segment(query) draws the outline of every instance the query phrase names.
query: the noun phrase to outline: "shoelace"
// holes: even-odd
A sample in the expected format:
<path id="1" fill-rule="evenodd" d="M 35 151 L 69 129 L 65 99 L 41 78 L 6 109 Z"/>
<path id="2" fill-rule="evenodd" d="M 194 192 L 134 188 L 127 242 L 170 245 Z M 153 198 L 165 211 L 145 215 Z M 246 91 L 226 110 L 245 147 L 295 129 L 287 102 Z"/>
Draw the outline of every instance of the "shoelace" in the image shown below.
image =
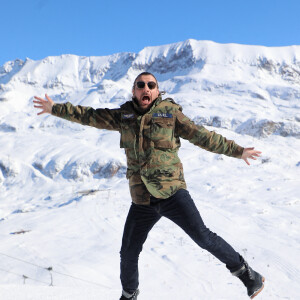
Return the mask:
<path id="1" fill-rule="evenodd" d="M 137 299 L 138 293 L 139 295 L 139 291 L 137 288 L 137 290 L 132 293 L 134 294 L 128 294 L 126 291 L 125 294 L 123 290 L 123 296 L 130 300 L 134 300 Z M 129 298 L 126 297 L 130 296 L 129 297 Z"/>
<path id="2" fill-rule="evenodd" d="M 136 299 L 136 298 L 138 294 L 138 290 L 137 290 L 133 293 L 132 298 L 132 299 Z"/>
<path id="3" fill-rule="evenodd" d="M 247 262 L 245 262 L 246 271 L 248 272 L 248 275 L 251 280 L 254 280 L 253 273 L 252 271 L 251 273 L 251 268 L 249 266 Z"/>

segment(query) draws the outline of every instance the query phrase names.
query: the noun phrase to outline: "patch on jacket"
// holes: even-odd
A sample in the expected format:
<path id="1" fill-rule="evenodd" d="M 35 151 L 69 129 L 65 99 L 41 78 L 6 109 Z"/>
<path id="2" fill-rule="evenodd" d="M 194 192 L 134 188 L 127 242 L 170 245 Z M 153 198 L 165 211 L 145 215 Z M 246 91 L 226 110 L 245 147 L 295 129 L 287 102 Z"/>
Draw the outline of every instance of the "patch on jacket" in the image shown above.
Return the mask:
<path id="1" fill-rule="evenodd" d="M 174 116 L 172 114 L 168 113 L 153 113 L 152 117 L 156 117 L 167 118 L 171 118 Z"/>
<path id="2" fill-rule="evenodd" d="M 129 119 L 134 118 L 134 114 L 132 113 L 130 114 L 122 114 L 122 119 Z"/>

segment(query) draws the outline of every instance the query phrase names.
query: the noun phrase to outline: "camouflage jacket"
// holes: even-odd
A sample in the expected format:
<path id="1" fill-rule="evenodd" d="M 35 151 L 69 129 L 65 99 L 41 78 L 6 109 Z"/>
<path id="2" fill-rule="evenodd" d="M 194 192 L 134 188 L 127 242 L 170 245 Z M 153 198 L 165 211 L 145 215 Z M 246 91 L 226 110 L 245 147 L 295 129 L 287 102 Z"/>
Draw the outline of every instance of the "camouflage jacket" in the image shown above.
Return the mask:
<path id="1" fill-rule="evenodd" d="M 90 107 L 74 106 L 70 103 L 60 104 L 55 104 L 52 109 L 52 114 L 59 117 L 75 122 L 103 129 L 119 131 L 121 135 L 120 140 L 120 147 L 125 149 L 127 160 L 127 173 L 132 201 L 137 204 L 149 204 L 151 195 L 157 198 L 164 199 L 169 197 L 182 188 L 186 188 L 181 161 L 178 156 L 178 150 L 180 146 L 180 137 L 188 140 L 192 143 L 204 149 L 212 152 L 240 158 L 244 149 L 238 145 L 233 141 L 228 140 L 215 132 L 209 131 L 202 126 L 198 126 L 182 113 L 182 108 L 170 98 L 163 100 L 160 95 L 155 101 L 150 110 L 144 113 L 140 111 L 135 101 L 129 101 L 122 105 L 117 109 L 94 109 Z"/>

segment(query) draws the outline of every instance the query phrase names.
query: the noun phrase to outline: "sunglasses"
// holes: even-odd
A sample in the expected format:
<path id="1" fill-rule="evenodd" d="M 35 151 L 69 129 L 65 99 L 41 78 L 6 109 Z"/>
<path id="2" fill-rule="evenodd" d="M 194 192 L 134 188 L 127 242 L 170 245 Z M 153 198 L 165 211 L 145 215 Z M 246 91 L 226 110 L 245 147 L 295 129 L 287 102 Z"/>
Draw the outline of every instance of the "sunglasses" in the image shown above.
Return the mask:
<path id="1" fill-rule="evenodd" d="M 136 81 L 136 85 L 138 89 L 142 89 L 146 87 L 145 86 L 146 83 L 142 81 L 138 81 L 137 83 Z M 147 85 L 150 90 L 151 88 L 151 90 L 156 88 L 156 83 L 153 81 L 149 81 L 148 83 L 147 81 Z"/>

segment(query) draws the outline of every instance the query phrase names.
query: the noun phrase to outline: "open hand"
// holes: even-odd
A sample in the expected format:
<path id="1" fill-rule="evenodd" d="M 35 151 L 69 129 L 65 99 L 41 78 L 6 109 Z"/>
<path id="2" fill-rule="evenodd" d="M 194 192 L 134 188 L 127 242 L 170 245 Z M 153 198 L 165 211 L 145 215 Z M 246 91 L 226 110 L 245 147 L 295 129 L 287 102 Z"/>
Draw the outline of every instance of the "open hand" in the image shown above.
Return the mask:
<path id="1" fill-rule="evenodd" d="M 250 164 L 248 160 L 248 158 L 255 160 L 256 160 L 256 157 L 260 157 L 260 155 L 262 152 L 255 150 L 254 151 L 254 147 L 250 148 L 244 148 L 243 155 L 242 153 L 241 159 L 243 159 L 249 166 Z"/>
<path id="2" fill-rule="evenodd" d="M 35 109 L 36 108 L 42 109 L 42 111 L 36 114 L 39 115 L 40 115 L 44 113 L 48 113 L 51 114 L 53 105 L 54 105 L 54 101 L 46 94 L 45 95 L 45 99 L 35 96 L 33 97 L 37 100 L 33 100 L 34 104 L 35 103 L 39 105 L 34 105 Z"/>

